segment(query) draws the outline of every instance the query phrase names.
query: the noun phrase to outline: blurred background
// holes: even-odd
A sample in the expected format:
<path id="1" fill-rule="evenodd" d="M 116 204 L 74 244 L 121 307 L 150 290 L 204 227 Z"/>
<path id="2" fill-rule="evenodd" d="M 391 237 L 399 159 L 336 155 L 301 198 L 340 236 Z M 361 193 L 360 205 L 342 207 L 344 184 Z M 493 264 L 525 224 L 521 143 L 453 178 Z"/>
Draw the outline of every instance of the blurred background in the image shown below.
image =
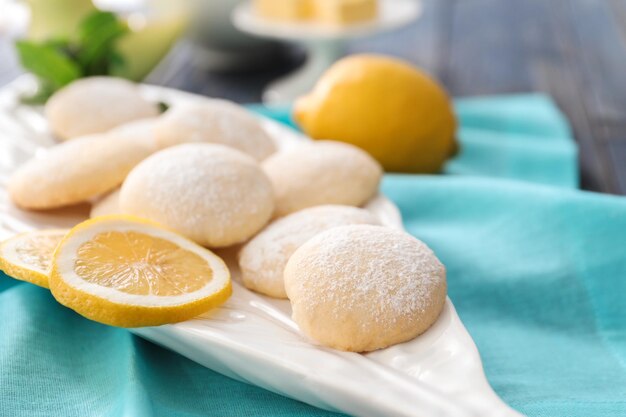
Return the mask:
<path id="1" fill-rule="evenodd" d="M 119 47 L 126 65 L 115 75 L 244 103 L 265 102 L 286 104 L 294 90 L 307 88 L 323 66 L 345 54 L 360 52 L 377 52 L 401 57 L 421 67 L 441 81 L 450 93 L 455 97 L 539 91 L 549 94 L 568 117 L 578 143 L 582 185 L 585 189 L 626 195 L 626 91 L 623 80 L 626 69 L 626 2 L 619 0 L 405 0 L 387 0 L 384 19 L 364 25 L 357 31 L 303 30 L 255 21 L 241 0 L 97 0 L 0 0 L 0 87 L 24 73 L 14 46 L 16 39 L 48 41 L 72 34 L 83 17 L 96 9 L 113 11 L 128 25 L 130 32 L 120 40 Z M 406 1 L 415 5 L 404 10 Z"/>

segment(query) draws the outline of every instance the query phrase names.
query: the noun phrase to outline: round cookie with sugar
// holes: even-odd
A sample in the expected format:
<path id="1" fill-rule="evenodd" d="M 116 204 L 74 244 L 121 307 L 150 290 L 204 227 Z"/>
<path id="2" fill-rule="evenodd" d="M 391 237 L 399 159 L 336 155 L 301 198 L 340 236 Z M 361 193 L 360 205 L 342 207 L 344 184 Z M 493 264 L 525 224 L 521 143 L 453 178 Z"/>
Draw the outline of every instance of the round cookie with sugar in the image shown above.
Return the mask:
<path id="1" fill-rule="evenodd" d="M 104 134 L 97 134 L 85 136 L 54 146 L 41 156 L 33 158 L 20 167 L 9 180 L 8 189 L 10 197 L 15 204 L 25 209 L 52 209 L 85 201 L 111 190 L 121 184 L 130 170 L 141 161 L 158 150 L 151 131 L 152 119 L 130 123 Z"/>
<path id="2" fill-rule="evenodd" d="M 436 320 L 443 308 L 446 298 L 446 275 L 444 266 L 424 243 L 403 232 L 385 227 L 366 225 L 354 225 L 334 228 L 317 235 L 296 250 L 287 263 L 284 273 L 285 287 L 293 309 L 293 319 L 305 334 L 322 344 L 336 349 L 359 352 L 372 351 L 410 340 L 427 330 Z"/>
<path id="3" fill-rule="evenodd" d="M 157 116 L 159 112 L 157 104 L 146 100 L 141 94 L 137 85 L 129 81 L 119 78 L 98 76 L 85 78 L 77 80 L 55 93 L 48 101 L 45 107 L 45 114 L 52 131 L 57 137 L 64 140 L 86 135 L 106 132 L 118 126 L 135 120 Z"/>
<path id="4" fill-rule="evenodd" d="M 264 161 L 262 165 L 273 184 L 276 196 L 276 210 L 275 215 L 279 217 L 309 207 L 326 204 L 337 204 L 359 206 L 365 203 L 377 193 L 382 174 L 382 167 L 366 152 L 352 145 L 331 141 L 316 141 L 276 153 Z"/>
<path id="5" fill-rule="evenodd" d="M 160 151 L 145 160 L 130 172 L 121 189 L 119 203 L 122 212 L 150 219 L 173 229 L 200 244 L 210 247 L 225 247 L 245 241 L 259 231 L 270 219 L 274 206 L 273 190 L 269 180 L 255 160 L 243 153 L 222 145 L 194 143 L 175 146 Z"/>
<path id="6" fill-rule="evenodd" d="M 93 203 L 90 212 L 90 218 L 107 215 L 122 214 L 121 210 L 119 206 L 119 199 L 120 189 L 118 188 L 105 195 Z"/>
<path id="7" fill-rule="evenodd" d="M 379 220 L 369 211 L 356 207 L 337 205 L 324 205 L 309 208 L 294 213 L 274 221 L 243 246 L 239 253 L 239 265 L 241 270 L 243 283 L 248 288 L 257 292 L 277 298 L 287 298 L 284 285 L 283 276 L 284 268 L 293 252 L 308 240 L 317 234 L 335 227 L 354 224 L 380 224 Z"/>
<path id="8" fill-rule="evenodd" d="M 277 150 L 273 140 L 265 131 L 258 120 L 245 109 L 229 101 L 214 99 L 198 98 L 186 103 L 173 106 L 164 114 L 157 127 L 157 140 L 161 148 L 191 142 L 196 142 L 220 144 L 234 148 L 251 156 L 255 159 L 261 161 Z"/>

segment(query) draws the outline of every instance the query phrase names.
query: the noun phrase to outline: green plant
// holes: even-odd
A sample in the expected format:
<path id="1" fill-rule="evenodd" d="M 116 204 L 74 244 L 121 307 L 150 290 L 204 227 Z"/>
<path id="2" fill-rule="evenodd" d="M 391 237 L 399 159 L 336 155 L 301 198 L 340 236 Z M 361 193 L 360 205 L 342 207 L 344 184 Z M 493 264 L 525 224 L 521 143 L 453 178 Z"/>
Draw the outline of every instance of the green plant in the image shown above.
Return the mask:
<path id="1" fill-rule="evenodd" d="M 70 39 L 53 39 L 42 41 L 21 40 L 17 42 L 16 46 L 21 63 L 24 68 L 36 75 L 40 83 L 39 91 L 35 96 L 24 98 L 31 103 L 44 103 L 54 92 L 78 78 L 90 76 L 111 74 L 124 65 L 124 59 L 116 48 L 117 41 L 129 32 L 127 25 L 114 14 L 109 12 L 96 11 L 88 15 L 81 22 L 75 36 Z"/>

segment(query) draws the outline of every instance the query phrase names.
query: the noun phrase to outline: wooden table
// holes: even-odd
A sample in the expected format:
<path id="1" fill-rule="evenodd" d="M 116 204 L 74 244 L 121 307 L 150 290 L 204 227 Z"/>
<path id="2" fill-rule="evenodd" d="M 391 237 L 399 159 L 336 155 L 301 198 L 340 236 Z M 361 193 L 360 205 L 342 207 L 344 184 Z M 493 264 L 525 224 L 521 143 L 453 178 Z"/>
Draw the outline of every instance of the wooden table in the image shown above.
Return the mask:
<path id="1" fill-rule="evenodd" d="M 400 56 L 424 68 L 439 78 L 454 96 L 464 96 L 539 91 L 549 93 L 571 121 L 580 149 L 580 164 L 583 189 L 626 195 L 626 0 L 424 0 L 424 14 L 420 20 L 400 31 L 370 39 L 355 41 L 350 46 L 350 52 L 377 52 Z M 171 55 L 161 68 L 149 78 L 149 82 L 244 102 L 259 101 L 264 86 L 271 80 L 292 68 L 248 74 L 217 75 L 209 73 L 200 66 L 193 63 L 194 49 L 183 43 Z M 6 61 L 6 47 L 4 53 L 0 48 L 0 85 L 18 73 L 15 67 Z"/>

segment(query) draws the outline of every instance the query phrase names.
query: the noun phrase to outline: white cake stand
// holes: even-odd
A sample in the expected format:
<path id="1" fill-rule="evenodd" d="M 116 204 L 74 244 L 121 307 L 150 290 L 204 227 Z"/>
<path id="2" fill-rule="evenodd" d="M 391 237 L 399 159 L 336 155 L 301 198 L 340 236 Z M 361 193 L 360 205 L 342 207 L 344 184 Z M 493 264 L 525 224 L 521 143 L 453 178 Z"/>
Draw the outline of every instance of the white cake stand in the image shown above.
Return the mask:
<path id="1" fill-rule="evenodd" d="M 258 16 L 253 9 L 252 3 L 248 1 L 241 4 L 233 11 L 232 18 L 234 26 L 242 31 L 256 36 L 300 43 L 308 49 L 307 62 L 299 69 L 293 73 L 270 84 L 263 94 L 263 102 L 270 104 L 287 104 L 312 88 L 317 80 L 325 70 L 345 53 L 345 44 L 348 39 L 369 36 L 396 29 L 409 23 L 419 17 L 422 9 L 420 0 L 379 0 L 379 10 L 378 15 L 373 21 L 345 26 L 333 26 L 316 23 L 302 22 L 295 23 L 271 21 Z"/>

